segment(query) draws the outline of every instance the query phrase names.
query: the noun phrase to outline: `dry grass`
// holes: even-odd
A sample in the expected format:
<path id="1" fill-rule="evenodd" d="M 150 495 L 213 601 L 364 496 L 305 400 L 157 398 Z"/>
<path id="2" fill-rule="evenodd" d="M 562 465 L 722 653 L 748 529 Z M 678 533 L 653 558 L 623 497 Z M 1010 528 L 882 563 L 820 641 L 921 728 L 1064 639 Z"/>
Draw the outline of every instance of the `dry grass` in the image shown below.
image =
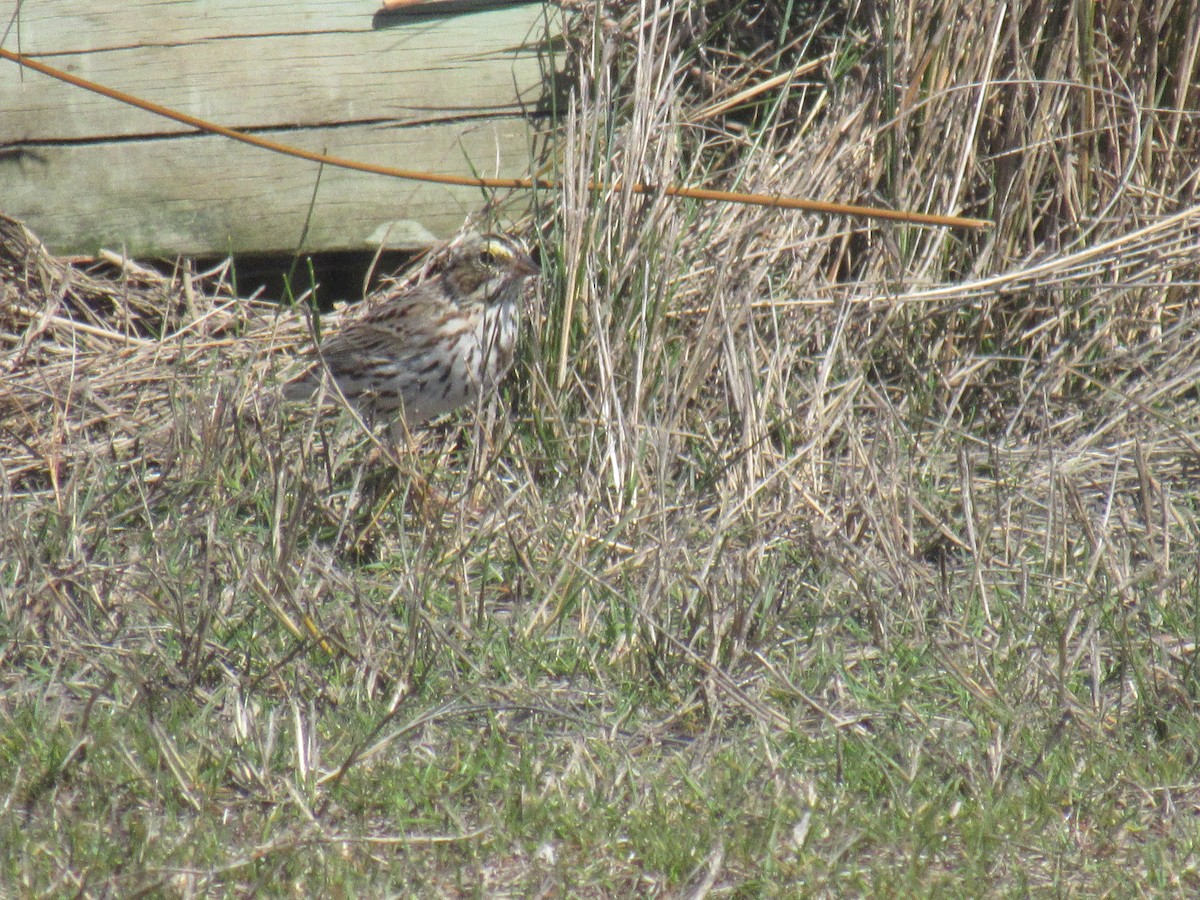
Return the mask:
<path id="1" fill-rule="evenodd" d="M 750 4 L 578 5 L 567 48 L 575 83 L 547 152 L 568 188 L 535 213 L 548 283 L 525 340 L 525 360 L 498 408 L 440 427 L 412 467 L 457 498 L 440 517 L 415 517 L 406 501 L 411 475 L 385 471 L 353 422 L 289 417 L 256 402 L 306 332 L 296 317 L 234 298 L 224 271 L 157 281 L 128 268 L 88 274 L 31 250 L 28 236 L 6 226 L 0 267 L 3 622 L 0 843 L 6 880 L 28 893 L 243 892 L 583 895 L 822 894 L 1193 893 L 1197 886 L 1197 527 L 1197 128 L 1195 3 L 1114 3 Z M 993 218 L 985 235 L 817 219 L 785 212 L 586 192 L 588 180 L 685 181 Z"/>

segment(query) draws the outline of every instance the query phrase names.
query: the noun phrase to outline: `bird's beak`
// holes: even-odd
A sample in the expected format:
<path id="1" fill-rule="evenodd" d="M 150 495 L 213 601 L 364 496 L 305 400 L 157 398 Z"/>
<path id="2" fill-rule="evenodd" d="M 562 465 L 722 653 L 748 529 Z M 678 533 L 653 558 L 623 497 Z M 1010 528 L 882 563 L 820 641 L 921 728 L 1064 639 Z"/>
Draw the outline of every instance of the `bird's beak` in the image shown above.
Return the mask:
<path id="1" fill-rule="evenodd" d="M 514 272 L 523 276 L 531 276 L 540 274 L 541 270 L 536 261 L 528 254 L 522 253 L 514 258 L 512 267 Z"/>

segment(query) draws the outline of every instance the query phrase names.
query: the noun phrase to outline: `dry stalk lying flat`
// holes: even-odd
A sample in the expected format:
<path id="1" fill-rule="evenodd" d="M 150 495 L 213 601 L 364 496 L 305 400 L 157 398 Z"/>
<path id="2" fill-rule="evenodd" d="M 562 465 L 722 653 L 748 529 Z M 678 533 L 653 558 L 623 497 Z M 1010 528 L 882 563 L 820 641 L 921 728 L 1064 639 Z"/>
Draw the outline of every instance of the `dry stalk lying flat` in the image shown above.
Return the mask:
<path id="1" fill-rule="evenodd" d="M 107 455 L 131 465 L 162 447 L 173 404 L 233 402 L 239 406 L 255 398 L 258 385 L 268 384 L 275 352 L 296 349 L 309 340 L 306 326 L 299 316 L 283 315 L 275 304 L 233 297 L 225 277 L 225 265 L 199 276 L 183 270 L 171 278 L 117 257 L 89 268 L 56 258 L 20 223 L 0 216 L 0 365 L 6 388 L 0 396 L 0 458 L 7 491 L 51 490 L 75 460 Z M 211 388 L 206 394 L 194 391 L 202 383 Z"/>

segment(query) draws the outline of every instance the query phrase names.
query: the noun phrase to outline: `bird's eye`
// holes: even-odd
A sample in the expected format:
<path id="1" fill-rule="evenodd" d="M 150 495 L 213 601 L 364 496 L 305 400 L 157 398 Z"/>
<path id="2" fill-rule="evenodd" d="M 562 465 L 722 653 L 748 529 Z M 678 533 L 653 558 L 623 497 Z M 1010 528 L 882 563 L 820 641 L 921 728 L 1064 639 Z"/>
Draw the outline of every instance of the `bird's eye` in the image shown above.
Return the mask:
<path id="1" fill-rule="evenodd" d="M 503 267 L 512 260 L 513 256 L 511 250 L 501 242 L 488 240 L 478 253 L 478 260 L 480 264 L 489 267 Z"/>

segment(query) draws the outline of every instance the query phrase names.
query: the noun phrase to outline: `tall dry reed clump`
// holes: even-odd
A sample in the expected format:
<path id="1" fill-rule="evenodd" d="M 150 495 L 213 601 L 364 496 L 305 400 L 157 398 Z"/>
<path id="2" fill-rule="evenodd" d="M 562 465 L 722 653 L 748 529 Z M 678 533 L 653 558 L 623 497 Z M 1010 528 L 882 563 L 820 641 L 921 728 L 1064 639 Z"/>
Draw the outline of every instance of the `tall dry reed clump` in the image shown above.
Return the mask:
<path id="1" fill-rule="evenodd" d="M 550 436 L 572 447 L 571 469 L 586 487 L 591 530 L 619 529 L 646 559 L 655 616 L 704 609 L 703 619 L 767 594 L 762 579 L 781 578 L 773 603 L 820 596 L 828 612 L 864 616 L 886 643 L 895 619 L 918 631 L 950 593 L 969 594 L 992 626 L 997 597 L 1037 592 L 1066 609 L 1091 595 L 1098 577 L 1122 595 L 1147 578 L 1159 589 L 1191 582 L 1191 560 L 1170 554 L 1170 534 L 1190 547 L 1195 536 L 1187 511 L 1194 426 L 1197 101 L 1194 79 L 1200 30 L 1192 3 L 938 3 L 586 5 L 572 32 L 576 69 L 560 156 L 568 191 L 552 213 L 562 299 L 546 322 L 526 406 Z M 585 192 L 587 180 L 696 184 L 990 218 L 995 227 L 978 233 L 855 222 L 759 208 Z"/>

